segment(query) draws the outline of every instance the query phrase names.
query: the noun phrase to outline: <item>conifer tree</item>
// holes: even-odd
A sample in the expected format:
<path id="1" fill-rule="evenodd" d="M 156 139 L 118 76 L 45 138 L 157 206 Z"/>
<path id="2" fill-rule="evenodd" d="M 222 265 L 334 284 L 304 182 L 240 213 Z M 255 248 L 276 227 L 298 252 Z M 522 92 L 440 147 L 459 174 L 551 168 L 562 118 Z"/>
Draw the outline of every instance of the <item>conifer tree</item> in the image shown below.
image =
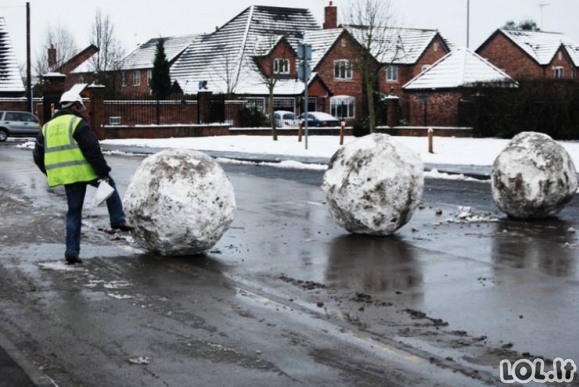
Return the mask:
<path id="1" fill-rule="evenodd" d="M 152 76 L 149 87 L 150 85 L 153 96 L 158 99 L 163 99 L 168 96 L 171 90 L 171 81 L 169 71 L 170 66 L 165 53 L 164 39 L 160 38 L 157 43 L 155 57 L 153 65 Z"/>

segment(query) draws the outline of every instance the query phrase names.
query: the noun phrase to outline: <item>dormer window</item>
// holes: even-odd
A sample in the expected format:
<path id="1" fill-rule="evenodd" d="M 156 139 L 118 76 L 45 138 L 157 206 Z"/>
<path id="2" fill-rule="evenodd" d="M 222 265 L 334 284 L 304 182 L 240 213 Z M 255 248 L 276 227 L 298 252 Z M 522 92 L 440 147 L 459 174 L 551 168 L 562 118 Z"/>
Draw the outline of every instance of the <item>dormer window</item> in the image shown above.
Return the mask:
<path id="1" fill-rule="evenodd" d="M 273 68 L 274 74 L 289 74 L 290 72 L 290 63 L 289 59 L 283 58 L 276 58 L 273 64 Z"/>
<path id="2" fill-rule="evenodd" d="M 334 75 L 335 79 L 352 79 L 353 75 L 352 66 L 349 60 L 343 59 L 341 60 L 336 60 L 334 63 Z"/>

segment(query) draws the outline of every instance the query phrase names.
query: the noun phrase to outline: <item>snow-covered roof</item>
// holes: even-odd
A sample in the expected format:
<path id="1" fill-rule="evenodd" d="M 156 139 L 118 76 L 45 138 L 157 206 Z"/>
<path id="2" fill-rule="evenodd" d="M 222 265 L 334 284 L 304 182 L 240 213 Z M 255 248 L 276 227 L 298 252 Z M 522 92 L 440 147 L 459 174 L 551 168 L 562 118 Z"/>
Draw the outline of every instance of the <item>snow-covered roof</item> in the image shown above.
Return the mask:
<path id="1" fill-rule="evenodd" d="M 185 35 L 181 36 L 165 37 L 151 39 L 145 43 L 140 45 L 133 51 L 124 58 L 121 70 L 146 69 L 153 68 L 153 63 L 155 58 L 157 45 L 160 39 L 164 39 L 164 43 L 165 55 L 170 63 L 193 42 L 199 35 Z"/>
<path id="2" fill-rule="evenodd" d="M 0 93 L 4 92 L 9 93 L 19 93 L 25 91 L 24 84 L 21 77 L 18 63 L 14 49 L 12 44 L 10 38 L 4 18 L 0 16 Z"/>
<path id="3" fill-rule="evenodd" d="M 510 30 L 500 29 L 503 34 L 510 39 L 540 65 L 548 65 L 552 60 L 559 49 L 563 46 L 571 58 L 575 66 L 579 66 L 579 43 L 565 34 L 553 32 L 533 31 Z"/>
<path id="4" fill-rule="evenodd" d="M 225 92 L 234 90 L 237 94 L 268 94 L 267 89 L 261 77 L 260 72 L 254 60 L 254 56 L 264 54 L 279 41 L 282 35 L 294 49 L 303 38 L 304 32 L 321 29 L 308 9 L 262 6 L 254 6 L 247 8 L 213 33 L 198 36 L 176 61 L 171 68 L 171 78 L 178 81 L 185 94 L 197 94 L 199 81 L 207 81 L 208 89 L 217 92 Z M 279 80 L 275 88 L 275 94 L 295 94 L 303 92 L 303 84 L 290 80 Z"/>
<path id="5" fill-rule="evenodd" d="M 312 58 L 310 64 L 312 69 L 316 68 L 327 53 L 344 30 L 339 28 L 327 29 L 307 32 L 304 37 L 304 43 L 310 44 L 312 48 Z"/>
<path id="6" fill-rule="evenodd" d="M 81 74 L 93 72 L 94 70 L 94 66 L 91 60 L 92 57 L 98 54 L 98 52 L 96 52 L 93 54 L 79 65 L 71 71 L 71 74 L 81 73 Z"/>
<path id="7" fill-rule="evenodd" d="M 468 87 L 478 83 L 491 82 L 503 82 L 516 87 L 517 83 L 510 76 L 477 54 L 466 48 L 461 47 L 452 51 L 432 65 L 432 66 L 411 80 L 403 86 L 403 90 L 445 89 L 449 88 Z"/>
<path id="8" fill-rule="evenodd" d="M 374 29 L 373 45 L 371 49 L 372 53 L 379 62 L 383 63 L 403 65 L 411 65 L 416 63 L 436 36 L 439 35 L 444 43 L 448 46 L 449 50 L 453 49 L 454 45 L 440 35 L 438 30 L 409 28 L 392 28 L 385 27 Z M 348 25 L 349 32 L 365 47 L 364 40 L 365 29 Z"/>

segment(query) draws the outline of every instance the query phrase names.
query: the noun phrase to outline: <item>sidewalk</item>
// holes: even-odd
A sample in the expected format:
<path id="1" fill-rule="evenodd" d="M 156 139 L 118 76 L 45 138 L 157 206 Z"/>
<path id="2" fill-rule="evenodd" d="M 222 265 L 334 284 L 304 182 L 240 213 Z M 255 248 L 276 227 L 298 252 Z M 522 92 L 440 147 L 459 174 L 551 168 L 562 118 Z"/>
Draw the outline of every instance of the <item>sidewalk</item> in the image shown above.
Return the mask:
<path id="1" fill-rule="evenodd" d="M 228 151 L 200 150 L 213 158 L 225 158 L 243 161 L 258 162 L 267 162 L 276 163 L 289 160 L 300 162 L 306 164 L 328 164 L 330 159 L 323 157 L 310 157 L 296 156 L 277 154 L 258 154 Z M 455 174 L 461 174 L 466 176 L 482 180 L 489 180 L 491 172 L 491 166 L 465 165 L 435 164 L 425 163 L 425 171 L 435 169 L 442 173 Z M 103 151 L 116 151 L 137 154 L 147 155 L 156 153 L 164 149 L 162 148 L 145 147 L 102 144 Z"/>

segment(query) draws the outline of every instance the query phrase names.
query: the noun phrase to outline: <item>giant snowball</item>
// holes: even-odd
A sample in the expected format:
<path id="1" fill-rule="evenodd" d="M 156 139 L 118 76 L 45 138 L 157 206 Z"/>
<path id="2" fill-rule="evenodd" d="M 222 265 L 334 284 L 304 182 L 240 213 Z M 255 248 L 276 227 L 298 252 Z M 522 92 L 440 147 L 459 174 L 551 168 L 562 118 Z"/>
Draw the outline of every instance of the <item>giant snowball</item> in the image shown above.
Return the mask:
<path id="1" fill-rule="evenodd" d="M 322 189 L 325 193 L 331 215 L 338 225 L 353 233 L 376 235 L 390 235 L 409 221 L 419 203 L 424 185 L 423 163 L 419 156 L 404 145 L 395 142 L 391 136 L 383 134 L 371 134 L 356 140 L 339 149 L 332 157 L 323 179 Z"/>
<path id="2" fill-rule="evenodd" d="M 577 189 L 577 180 L 575 167 L 573 162 L 566 150 L 549 136 L 541 133 L 531 132 L 524 132 L 515 136 L 494 161 L 491 178 L 493 199 L 500 210 L 513 217 L 523 219 L 548 217 L 557 214 L 573 197 Z"/>
<path id="3" fill-rule="evenodd" d="M 217 243 L 232 222 L 236 211 L 236 205 L 233 187 L 223 170 L 212 158 L 201 152 L 186 150 L 171 149 L 162 151 L 143 160 L 131 179 L 124 196 L 124 204 L 127 212 L 135 226 L 134 238 L 144 248 L 162 255 L 193 255 L 209 249 Z"/>

